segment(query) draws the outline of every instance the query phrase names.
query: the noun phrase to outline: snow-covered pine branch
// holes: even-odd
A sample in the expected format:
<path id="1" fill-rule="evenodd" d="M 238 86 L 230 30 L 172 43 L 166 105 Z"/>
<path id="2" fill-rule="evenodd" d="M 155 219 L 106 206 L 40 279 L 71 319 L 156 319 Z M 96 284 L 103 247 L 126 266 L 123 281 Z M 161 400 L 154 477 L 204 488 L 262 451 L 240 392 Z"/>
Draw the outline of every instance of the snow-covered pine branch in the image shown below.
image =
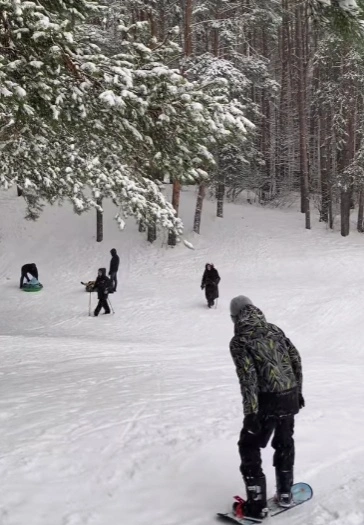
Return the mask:
<path id="1" fill-rule="evenodd" d="M 73 29 L 70 20 L 75 12 L 64 3 L 61 12 L 49 2 L 29 3 L 20 12 L 14 3 L 6 4 L 5 34 L 1 44 L 7 44 L 7 50 L 0 55 L 1 72 L 0 125 L 0 160 L 3 167 L 0 182 L 5 189 L 16 183 L 28 200 L 30 217 L 35 217 L 42 200 L 70 199 L 79 213 L 97 204 L 93 196 L 111 197 L 117 204 L 122 204 L 124 212 L 144 221 L 156 223 L 171 230 L 180 232 L 181 224 L 153 180 L 163 180 L 166 174 L 182 181 L 198 181 L 207 176 L 207 171 L 213 164 L 213 156 L 210 150 L 220 140 L 230 135 L 245 135 L 248 123 L 242 106 L 234 103 L 226 94 L 207 92 L 199 82 L 187 80 L 177 68 L 171 68 L 168 63 L 179 47 L 171 40 L 148 48 L 151 36 L 145 23 L 123 31 L 117 55 L 107 56 L 92 42 L 78 41 L 78 31 Z M 3 3 L 0 9 L 5 17 Z"/>

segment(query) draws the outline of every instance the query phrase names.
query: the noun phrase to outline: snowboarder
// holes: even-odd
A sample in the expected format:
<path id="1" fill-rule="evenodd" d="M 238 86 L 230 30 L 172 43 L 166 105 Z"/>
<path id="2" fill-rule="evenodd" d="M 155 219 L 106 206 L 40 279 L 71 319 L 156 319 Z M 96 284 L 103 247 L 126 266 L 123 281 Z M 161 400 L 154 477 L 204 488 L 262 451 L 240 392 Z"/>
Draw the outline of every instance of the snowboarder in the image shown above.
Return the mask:
<path id="1" fill-rule="evenodd" d="M 23 289 L 24 279 L 26 279 L 28 283 L 30 280 L 29 276 L 28 278 L 28 274 L 29 274 L 33 277 L 38 280 L 38 271 L 37 267 L 35 263 L 30 263 L 23 265 L 21 268 L 20 289 Z"/>
<path id="2" fill-rule="evenodd" d="M 238 296 L 231 300 L 230 312 L 235 334 L 230 343 L 230 350 L 236 369 L 243 398 L 244 416 L 243 426 L 238 444 L 241 463 L 240 470 L 246 486 L 247 499 L 244 503 L 236 504 L 235 512 L 251 518 L 261 519 L 267 516 L 266 480 L 261 465 L 261 448 L 266 447 L 273 433 L 272 446 L 275 450 L 273 463 L 276 476 L 276 495 L 279 506 L 290 507 L 295 452 L 293 435 L 294 431 L 294 417 L 305 404 L 302 395 L 302 372 L 300 355 L 291 342 L 278 327 L 267 322 L 262 312 L 246 296 Z"/>
<path id="3" fill-rule="evenodd" d="M 201 289 L 205 289 L 205 294 L 208 306 L 210 308 L 215 305 L 215 301 L 219 296 L 218 285 L 221 279 L 218 272 L 215 268 L 213 264 L 207 263 L 205 267 L 205 270 L 202 278 Z"/>
<path id="4" fill-rule="evenodd" d="M 108 302 L 108 297 L 109 291 L 112 287 L 111 281 L 106 275 L 106 268 L 100 268 L 98 271 L 98 276 L 95 282 L 95 288 L 98 294 L 98 304 L 94 312 L 94 316 L 98 316 L 102 308 L 104 308 L 106 314 L 110 314 L 110 310 Z"/>
<path id="5" fill-rule="evenodd" d="M 115 292 L 117 291 L 117 274 L 119 267 L 120 259 L 115 248 L 112 248 L 110 252 L 112 256 L 110 263 L 109 275 L 112 285 L 112 291 Z"/>

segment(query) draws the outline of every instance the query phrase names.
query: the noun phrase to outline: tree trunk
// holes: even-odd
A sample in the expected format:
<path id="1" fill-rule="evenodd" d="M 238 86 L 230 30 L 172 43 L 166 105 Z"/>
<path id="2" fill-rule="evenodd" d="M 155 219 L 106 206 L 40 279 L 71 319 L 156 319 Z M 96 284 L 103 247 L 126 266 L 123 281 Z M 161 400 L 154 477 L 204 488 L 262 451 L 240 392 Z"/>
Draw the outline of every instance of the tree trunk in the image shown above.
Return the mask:
<path id="1" fill-rule="evenodd" d="M 306 229 L 311 229 L 310 210 L 310 197 L 309 178 L 308 155 L 308 149 L 307 145 L 308 141 L 306 105 L 306 72 L 305 68 L 304 35 L 302 20 L 302 6 L 300 5 L 297 9 L 297 31 L 296 40 L 298 60 L 299 61 L 298 68 L 298 108 L 299 120 L 300 142 L 300 163 L 302 186 L 302 207 L 305 214 L 305 225 Z"/>
<path id="2" fill-rule="evenodd" d="M 193 7 L 193 0 L 186 0 L 185 7 L 184 33 L 184 48 L 185 56 L 191 56 L 193 47 L 192 29 Z"/>
<path id="3" fill-rule="evenodd" d="M 196 233 L 200 234 L 201 219 L 202 215 L 203 203 L 205 196 L 206 191 L 206 187 L 204 183 L 200 184 L 196 202 L 196 206 L 195 210 L 194 221 L 193 231 Z"/>
<path id="4" fill-rule="evenodd" d="M 348 236 L 350 232 L 350 213 L 352 205 L 352 196 L 354 188 L 353 180 L 351 175 L 345 174 L 345 170 L 355 158 L 356 144 L 356 130 L 357 98 L 354 80 L 348 74 L 350 72 L 350 63 L 349 59 L 350 49 L 347 44 L 341 57 L 341 73 L 344 77 L 342 84 L 342 89 L 345 94 L 351 93 L 350 98 L 343 107 L 346 127 L 346 133 L 344 146 L 338 154 L 338 164 L 339 172 L 344 180 L 343 188 L 341 191 L 341 236 Z"/>
<path id="5" fill-rule="evenodd" d="M 282 192 L 283 186 L 289 179 L 289 173 L 290 147 L 291 137 L 290 135 L 292 119 L 291 88 L 292 76 L 292 49 L 290 19 L 291 18 L 289 0 L 282 0 L 282 21 L 280 33 L 280 41 L 281 83 L 280 98 L 278 114 L 278 136 L 276 139 L 277 155 L 276 166 L 275 191 L 279 194 Z"/>
<path id="6" fill-rule="evenodd" d="M 350 232 L 350 202 L 351 200 L 350 195 L 350 191 L 341 190 L 341 235 L 344 236 L 348 236 Z"/>
<path id="7" fill-rule="evenodd" d="M 225 191 L 225 186 L 224 182 L 220 181 L 217 185 L 216 198 L 217 196 L 217 217 L 219 218 L 223 218 L 224 201 Z"/>
<path id="8" fill-rule="evenodd" d="M 332 187 L 330 184 L 329 191 L 329 225 L 330 229 L 333 229 L 334 227 L 334 219 L 332 203 Z"/>
<path id="9" fill-rule="evenodd" d="M 363 233 L 364 231 L 364 190 L 362 186 L 359 191 L 359 196 L 358 215 L 357 228 L 358 232 Z"/>
<path id="10" fill-rule="evenodd" d="M 179 181 L 175 180 L 173 183 L 172 200 L 172 204 L 176 212 L 177 217 L 178 216 L 180 200 L 180 197 L 181 185 Z M 175 233 L 176 232 L 171 231 L 169 234 L 168 239 L 168 245 L 171 246 L 175 246 L 177 242 L 177 237 Z"/>
<path id="11" fill-rule="evenodd" d="M 97 209 L 96 210 L 96 242 L 102 242 L 103 240 L 103 212 Z M 97 205 L 101 207 L 102 207 L 102 199 L 100 198 L 96 200 Z"/>
<path id="12" fill-rule="evenodd" d="M 270 99 L 271 95 L 268 90 L 264 89 L 262 93 L 262 101 L 261 101 L 263 117 L 261 123 L 261 149 L 265 163 L 265 172 L 268 178 L 272 177 L 271 168 L 271 154 L 270 131 Z M 262 46 L 263 56 L 267 59 L 269 59 L 268 45 L 266 32 L 263 27 L 261 36 L 262 40 Z"/>
<path id="13" fill-rule="evenodd" d="M 220 35 L 221 31 L 218 23 L 217 25 L 213 30 L 213 43 L 212 47 L 214 56 L 218 57 L 219 55 L 220 41 Z M 220 19 L 219 2 L 216 2 L 215 17 L 216 21 Z"/>
<path id="14" fill-rule="evenodd" d="M 17 196 L 20 197 L 23 195 L 23 191 L 18 185 L 17 187 Z"/>
<path id="15" fill-rule="evenodd" d="M 149 224 L 148 227 L 147 234 L 147 238 L 148 242 L 152 243 L 156 241 L 157 237 L 157 230 L 155 222 L 154 224 Z"/>
<path id="16" fill-rule="evenodd" d="M 340 171 L 343 174 L 346 167 L 350 165 L 354 157 L 355 147 L 355 132 L 354 128 L 355 124 L 355 110 L 348 108 L 347 139 L 343 150 L 339 154 L 339 161 L 338 163 Z M 353 181 L 351 176 L 347 176 L 345 183 L 345 189 L 341 189 L 341 203 L 340 207 L 341 211 L 341 236 L 348 236 L 350 232 L 350 214 L 352 207 Z"/>
<path id="17" fill-rule="evenodd" d="M 328 130 L 326 127 L 327 120 L 328 120 L 324 114 L 324 111 L 320 111 L 321 127 L 321 137 L 320 150 L 319 154 L 320 160 L 319 164 L 320 170 L 321 192 L 320 222 L 321 221 L 328 223 L 329 221 L 329 206 L 330 202 L 329 181 L 329 167 L 330 149 L 327 137 Z"/>
<path id="18" fill-rule="evenodd" d="M 338 170 L 337 163 L 337 138 L 334 130 L 334 133 L 327 133 L 328 139 L 328 145 L 327 149 L 328 153 L 328 163 L 329 185 L 329 225 L 330 229 L 334 229 L 334 217 L 333 204 L 335 196 L 334 188 L 333 184 L 336 179 Z M 327 118 L 326 129 L 329 130 L 332 128 L 335 114 L 333 106 L 330 103 L 330 110 L 327 110 Z"/>
<path id="19" fill-rule="evenodd" d="M 329 204 L 330 206 L 329 189 L 328 175 L 327 166 L 327 157 L 321 157 L 321 162 L 325 163 L 321 168 L 321 201 L 320 218 L 320 222 L 322 221 L 328 223 L 329 219 Z"/>

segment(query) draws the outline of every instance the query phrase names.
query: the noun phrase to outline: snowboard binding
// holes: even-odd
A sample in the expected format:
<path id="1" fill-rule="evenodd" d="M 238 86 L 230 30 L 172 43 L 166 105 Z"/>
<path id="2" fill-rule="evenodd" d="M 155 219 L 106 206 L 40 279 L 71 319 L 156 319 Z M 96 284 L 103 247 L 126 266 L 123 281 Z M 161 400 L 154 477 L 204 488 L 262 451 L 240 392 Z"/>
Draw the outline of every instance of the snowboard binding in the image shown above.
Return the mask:
<path id="1" fill-rule="evenodd" d="M 268 516 L 268 508 L 262 509 L 260 512 L 259 516 L 251 516 L 248 510 L 247 513 L 245 508 L 247 503 L 244 499 L 239 496 L 235 496 L 234 499 L 236 500 L 233 504 L 233 514 L 238 520 L 242 520 L 246 519 L 252 522 L 260 523 L 264 519 Z"/>
<path id="2" fill-rule="evenodd" d="M 235 496 L 234 499 L 236 500 L 233 504 L 233 512 L 236 517 L 240 519 L 244 517 L 243 509 L 245 502 L 240 496 Z"/>

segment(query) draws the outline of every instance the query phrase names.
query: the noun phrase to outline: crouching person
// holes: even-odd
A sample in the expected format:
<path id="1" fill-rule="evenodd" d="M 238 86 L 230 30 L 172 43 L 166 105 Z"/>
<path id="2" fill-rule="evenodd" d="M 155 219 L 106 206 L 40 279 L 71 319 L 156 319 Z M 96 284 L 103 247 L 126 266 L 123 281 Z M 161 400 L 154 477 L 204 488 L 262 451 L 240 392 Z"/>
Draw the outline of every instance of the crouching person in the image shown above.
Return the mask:
<path id="1" fill-rule="evenodd" d="M 32 277 L 38 280 L 38 271 L 37 267 L 35 263 L 30 263 L 22 266 L 21 268 L 20 289 L 24 288 L 23 287 L 24 281 L 25 280 L 30 283 L 30 279 L 28 275 L 28 273 Z"/>

